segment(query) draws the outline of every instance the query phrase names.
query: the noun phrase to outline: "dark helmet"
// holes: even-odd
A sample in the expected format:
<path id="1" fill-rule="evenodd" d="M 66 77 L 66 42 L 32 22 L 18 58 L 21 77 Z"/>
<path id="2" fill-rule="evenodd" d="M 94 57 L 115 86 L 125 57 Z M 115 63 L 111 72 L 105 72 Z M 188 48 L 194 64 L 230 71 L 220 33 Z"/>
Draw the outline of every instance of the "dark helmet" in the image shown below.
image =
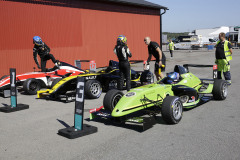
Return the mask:
<path id="1" fill-rule="evenodd" d="M 39 46 L 41 46 L 43 44 L 42 39 L 38 36 L 34 36 L 33 39 L 33 43 Z"/>
<path id="2" fill-rule="evenodd" d="M 171 72 L 169 73 L 168 73 L 166 82 L 168 83 L 166 84 L 173 84 L 171 83 L 175 82 L 179 80 L 179 73 L 175 72 Z"/>

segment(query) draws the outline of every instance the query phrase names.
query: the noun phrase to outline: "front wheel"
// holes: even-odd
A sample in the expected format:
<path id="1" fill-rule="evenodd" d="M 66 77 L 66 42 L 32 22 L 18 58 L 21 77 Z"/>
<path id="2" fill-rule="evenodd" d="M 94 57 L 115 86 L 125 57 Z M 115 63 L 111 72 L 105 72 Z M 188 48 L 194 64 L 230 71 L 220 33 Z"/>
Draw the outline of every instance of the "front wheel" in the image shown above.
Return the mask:
<path id="1" fill-rule="evenodd" d="M 31 95 L 35 95 L 37 94 L 37 90 L 38 92 L 41 88 L 41 85 L 39 81 L 33 78 L 29 79 L 26 79 L 28 80 L 24 81 L 23 85 L 23 89 L 27 94 Z"/>
<path id="2" fill-rule="evenodd" d="M 225 100 L 228 94 L 228 85 L 227 81 L 226 81 L 219 79 L 215 79 L 214 81 L 213 92 L 212 90 L 213 98 L 216 100 Z"/>
<path id="3" fill-rule="evenodd" d="M 179 98 L 180 97 L 174 96 L 167 96 L 163 101 L 162 108 L 162 112 L 161 110 L 163 120 L 167 123 L 170 124 L 175 124 L 179 123 L 182 117 L 183 107 L 183 106 Z"/>
<path id="4" fill-rule="evenodd" d="M 103 101 L 103 105 L 106 110 L 113 111 L 113 110 L 117 104 L 118 102 L 123 96 L 124 95 L 123 92 L 120 91 L 115 89 L 111 89 L 113 90 L 109 90 L 106 94 Z"/>
<path id="5" fill-rule="evenodd" d="M 85 93 L 88 98 L 92 99 L 96 99 L 100 97 L 102 92 L 102 88 L 100 82 L 96 80 L 88 80 L 85 85 Z"/>

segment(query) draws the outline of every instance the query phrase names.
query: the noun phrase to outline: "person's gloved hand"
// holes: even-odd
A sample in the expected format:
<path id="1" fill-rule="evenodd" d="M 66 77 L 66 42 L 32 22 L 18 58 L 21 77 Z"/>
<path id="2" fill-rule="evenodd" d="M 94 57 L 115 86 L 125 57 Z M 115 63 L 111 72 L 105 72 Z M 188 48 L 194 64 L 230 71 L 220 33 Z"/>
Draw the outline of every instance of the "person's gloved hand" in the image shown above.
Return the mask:
<path id="1" fill-rule="evenodd" d="M 144 70 L 149 70 L 150 69 L 150 65 L 146 63 L 144 65 Z"/>
<path id="2" fill-rule="evenodd" d="M 55 64 L 56 67 L 59 67 L 59 65 L 57 61 Z"/>
<path id="3" fill-rule="evenodd" d="M 150 69 L 150 65 L 148 65 L 150 64 L 146 65 L 146 69 L 144 70 L 149 70 Z"/>

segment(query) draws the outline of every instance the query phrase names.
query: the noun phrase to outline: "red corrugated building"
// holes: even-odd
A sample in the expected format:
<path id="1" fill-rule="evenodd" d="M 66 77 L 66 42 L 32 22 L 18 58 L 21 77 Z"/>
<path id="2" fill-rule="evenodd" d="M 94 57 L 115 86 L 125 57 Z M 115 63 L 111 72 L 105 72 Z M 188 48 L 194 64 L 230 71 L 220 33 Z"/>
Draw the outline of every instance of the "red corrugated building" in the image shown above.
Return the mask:
<path id="1" fill-rule="evenodd" d="M 118 59 L 113 52 L 117 37 L 122 34 L 127 36 L 128 40 L 128 45 L 133 55 L 133 60 L 147 59 L 147 48 L 143 40 L 145 36 L 150 36 L 155 41 L 161 44 L 161 9 L 165 10 L 168 8 L 142 0 L 0 0 L 0 76 L 9 74 L 9 68 L 16 68 L 18 74 L 26 72 L 33 71 L 33 67 L 36 67 L 33 58 L 33 45 L 32 38 L 36 35 L 40 36 L 43 40 L 51 49 L 51 53 L 59 60 L 74 64 L 74 60 L 88 59 L 96 61 L 98 67 L 107 65 L 110 59 Z M 49 60 L 47 67 L 54 66 Z"/>

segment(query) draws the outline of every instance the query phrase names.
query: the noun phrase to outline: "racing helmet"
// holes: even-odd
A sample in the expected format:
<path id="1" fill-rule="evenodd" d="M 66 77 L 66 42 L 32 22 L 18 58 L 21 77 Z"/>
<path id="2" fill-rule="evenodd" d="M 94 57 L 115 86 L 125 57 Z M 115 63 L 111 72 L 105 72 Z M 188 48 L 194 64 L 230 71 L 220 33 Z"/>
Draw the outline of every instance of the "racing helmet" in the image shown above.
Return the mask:
<path id="1" fill-rule="evenodd" d="M 167 74 L 167 81 L 166 79 L 167 84 L 173 84 L 171 83 L 175 82 L 179 80 L 179 73 L 175 72 L 171 72 Z"/>
<path id="2" fill-rule="evenodd" d="M 43 44 L 42 39 L 38 36 L 34 36 L 33 39 L 33 43 L 39 46 L 41 46 Z"/>
<path id="3" fill-rule="evenodd" d="M 127 39 L 126 36 L 122 35 L 119 35 L 117 39 L 117 42 L 122 42 L 120 43 L 126 44 L 127 43 Z"/>

